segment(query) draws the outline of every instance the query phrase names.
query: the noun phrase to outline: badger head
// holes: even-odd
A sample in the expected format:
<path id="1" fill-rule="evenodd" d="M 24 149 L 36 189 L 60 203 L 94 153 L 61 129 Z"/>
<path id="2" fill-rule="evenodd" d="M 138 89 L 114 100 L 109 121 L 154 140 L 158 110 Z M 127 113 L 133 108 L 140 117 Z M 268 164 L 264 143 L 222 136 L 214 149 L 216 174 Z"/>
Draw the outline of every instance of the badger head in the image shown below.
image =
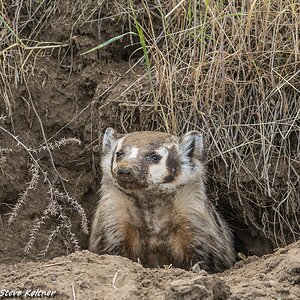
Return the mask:
<path id="1" fill-rule="evenodd" d="M 123 135 L 119 135 L 113 128 L 107 128 L 104 134 L 102 150 L 102 171 L 104 180 L 112 180 L 115 186 L 122 190 L 130 192 L 135 190 L 156 192 L 172 192 L 181 186 L 194 182 L 202 178 L 204 174 L 203 159 L 203 136 L 197 131 L 191 131 L 179 137 L 165 133 L 148 131 L 142 132 L 135 132 Z"/>

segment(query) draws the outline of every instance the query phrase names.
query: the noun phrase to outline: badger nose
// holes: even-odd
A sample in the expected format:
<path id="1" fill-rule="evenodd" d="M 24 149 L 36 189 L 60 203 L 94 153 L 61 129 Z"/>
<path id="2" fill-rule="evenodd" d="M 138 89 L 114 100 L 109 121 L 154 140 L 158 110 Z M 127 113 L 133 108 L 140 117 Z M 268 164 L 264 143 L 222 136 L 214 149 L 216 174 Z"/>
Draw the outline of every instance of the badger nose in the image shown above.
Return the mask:
<path id="1" fill-rule="evenodd" d="M 131 168 L 125 167 L 120 167 L 117 172 L 118 175 L 122 176 L 124 175 L 129 176 L 133 175 L 133 170 Z"/>

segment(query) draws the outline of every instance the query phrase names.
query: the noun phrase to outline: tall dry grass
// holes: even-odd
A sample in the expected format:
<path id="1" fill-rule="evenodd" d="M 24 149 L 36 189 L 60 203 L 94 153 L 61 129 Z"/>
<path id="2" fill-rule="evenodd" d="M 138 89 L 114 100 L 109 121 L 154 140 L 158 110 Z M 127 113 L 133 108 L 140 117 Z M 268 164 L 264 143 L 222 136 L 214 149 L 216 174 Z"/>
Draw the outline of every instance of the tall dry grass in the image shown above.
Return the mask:
<path id="1" fill-rule="evenodd" d="M 210 171 L 215 187 L 212 191 L 222 191 L 226 200 L 233 208 L 235 216 L 273 241 L 278 246 L 299 238 L 300 230 L 299 220 L 300 210 L 300 158 L 300 60 L 299 43 L 300 31 L 300 1 L 205 1 L 187 0 L 183 1 L 145 1 L 138 2 L 116 1 L 118 9 L 128 14 L 128 22 L 142 31 L 140 35 L 141 49 L 145 52 L 143 45 L 146 44 L 147 54 L 144 58 L 145 70 L 144 75 L 122 92 L 118 99 L 110 99 L 110 111 L 115 108 L 114 124 L 119 124 L 122 130 L 129 132 L 132 128 L 162 130 L 177 134 L 196 128 L 205 134 L 207 145 Z M 151 62 L 146 62 L 149 55 Z"/>
<path id="2" fill-rule="evenodd" d="M 40 202 L 46 202 L 46 207 L 36 219 L 24 250 L 26 254 L 36 241 L 38 232 L 48 225 L 48 228 L 55 227 L 51 232 L 44 248 L 40 254 L 40 258 L 44 257 L 54 239 L 60 235 L 65 235 L 74 251 L 80 249 L 80 247 L 71 222 L 70 208 L 77 212 L 81 221 L 81 230 L 88 235 L 88 221 L 84 209 L 75 197 L 71 196 L 66 186 L 67 178 L 63 178 L 56 166 L 53 152 L 58 151 L 62 148 L 82 144 L 78 138 L 65 138 L 49 141 L 43 121 L 44 117 L 39 115 L 38 110 L 39 102 L 35 103 L 31 93 L 30 86 L 35 80 L 34 75 L 39 68 L 36 63 L 45 57 L 53 55 L 54 50 L 63 50 L 69 55 L 73 42 L 71 38 L 64 42 L 50 41 L 51 32 L 47 32 L 49 27 L 52 28 L 53 17 L 58 14 L 62 5 L 68 5 L 67 15 L 62 15 L 62 20 L 68 19 L 73 20 L 74 24 L 87 21 L 99 8 L 103 1 L 94 2 L 88 0 L 83 7 L 81 1 L 73 3 L 66 3 L 62 1 L 19 1 L 9 0 L 0 2 L 0 176 L 9 176 L 6 172 L 6 167 L 9 162 L 6 154 L 14 151 L 18 148 L 24 150 L 28 159 L 28 174 L 29 180 L 25 189 L 21 191 L 8 219 L 8 225 L 12 225 L 23 209 L 34 195 L 34 191 L 39 190 L 41 196 L 45 190 L 47 194 L 41 197 Z M 16 101 L 17 97 L 26 103 L 28 111 L 32 111 L 39 125 L 39 131 L 32 140 L 39 140 L 40 144 L 36 148 L 27 141 L 31 139 L 22 132 L 16 132 L 14 123 L 18 121 L 14 115 L 15 109 L 19 105 Z M 2 140 L 12 140 L 13 148 L 2 147 Z M 65 59 L 65 55 L 58 55 L 57 64 L 61 64 Z M 24 96 L 20 97 L 17 92 L 20 87 L 24 87 Z M 5 199 L 0 198 L 1 204 L 5 204 Z M 45 40 L 45 35 L 50 40 Z M 15 178 L 9 178 L 12 182 Z M 46 163 L 41 162 L 43 158 Z M 20 151 L 15 151 L 20 155 Z"/>

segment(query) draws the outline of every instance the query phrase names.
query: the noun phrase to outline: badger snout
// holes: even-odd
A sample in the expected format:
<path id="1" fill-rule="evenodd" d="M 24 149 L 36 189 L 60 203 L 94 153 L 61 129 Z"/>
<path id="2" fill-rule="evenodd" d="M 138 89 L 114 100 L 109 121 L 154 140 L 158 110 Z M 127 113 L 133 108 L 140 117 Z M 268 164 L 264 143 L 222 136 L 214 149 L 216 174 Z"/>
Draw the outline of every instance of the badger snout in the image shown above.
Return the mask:
<path id="1" fill-rule="evenodd" d="M 122 187 L 126 189 L 130 189 L 139 188 L 145 186 L 145 181 L 138 169 L 131 166 L 125 165 L 124 166 L 123 164 L 116 167 L 113 173 L 113 175 L 118 184 Z"/>
<path id="2" fill-rule="evenodd" d="M 122 178 L 126 178 L 125 177 L 129 178 L 134 176 L 134 172 L 132 168 L 126 167 L 119 167 L 117 170 L 117 175 Z"/>
<path id="3" fill-rule="evenodd" d="M 132 184 L 138 181 L 138 178 L 136 170 L 135 171 L 132 167 L 126 166 L 121 165 L 116 168 L 114 172 L 114 176 L 117 181 L 122 187 L 126 188 L 127 183 L 128 184 Z"/>

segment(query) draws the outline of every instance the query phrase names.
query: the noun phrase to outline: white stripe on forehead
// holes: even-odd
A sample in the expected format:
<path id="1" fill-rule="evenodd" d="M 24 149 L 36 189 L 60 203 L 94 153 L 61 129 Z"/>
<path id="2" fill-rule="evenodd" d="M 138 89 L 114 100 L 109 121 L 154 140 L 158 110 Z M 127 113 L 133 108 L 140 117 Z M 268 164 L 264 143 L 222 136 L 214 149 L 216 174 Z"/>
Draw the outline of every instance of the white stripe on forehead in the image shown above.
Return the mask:
<path id="1" fill-rule="evenodd" d="M 120 150 L 121 149 L 123 145 L 124 137 L 121 137 L 123 138 L 119 139 L 115 150 L 116 152 Z"/>
<path id="2" fill-rule="evenodd" d="M 140 149 L 134 146 L 132 146 L 130 150 L 130 154 L 128 158 L 131 159 L 135 159 L 137 157 L 139 150 Z"/>
<path id="3" fill-rule="evenodd" d="M 131 146 L 130 148 L 129 155 L 128 159 L 133 159 L 137 158 L 137 157 L 139 150 L 140 149 L 135 146 Z M 119 139 L 117 146 L 115 150 L 117 152 L 123 147 L 124 137 L 120 138 L 122 139 Z"/>

